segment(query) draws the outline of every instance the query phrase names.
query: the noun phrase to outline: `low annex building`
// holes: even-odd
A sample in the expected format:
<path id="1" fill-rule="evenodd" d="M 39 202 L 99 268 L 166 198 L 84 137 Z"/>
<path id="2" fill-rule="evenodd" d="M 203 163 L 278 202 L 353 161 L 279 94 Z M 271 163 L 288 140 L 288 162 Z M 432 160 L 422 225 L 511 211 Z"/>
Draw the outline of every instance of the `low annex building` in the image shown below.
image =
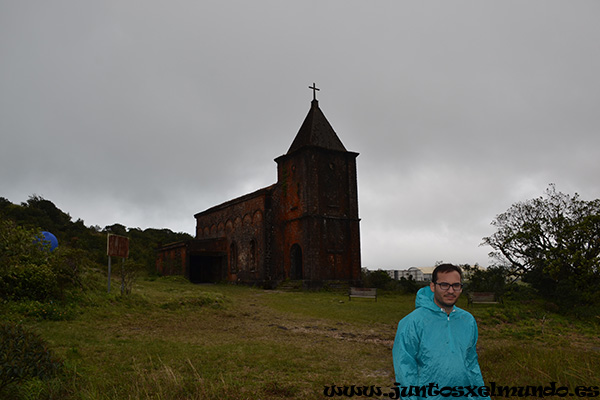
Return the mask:
<path id="1" fill-rule="evenodd" d="M 196 224 L 196 236 L 194 240 L 167 245 L 158 250 L 156 266 L 158 273 L 165 275 L 183 275 L 194 282 L 213 282 L 226 281 L 273 286 L 286 279 L 303 281 L 306 286 L 317 286 L 329 281 L 343 281 L 354 283 L 360 281 L 361 265 L 356 162 L 358 153 L 347 151 L 320 108 L 317 100 L 314 96 L 310 109 L 287 153 L 276 158 L 277 168 L 277 183 L 195 214 Z"/>

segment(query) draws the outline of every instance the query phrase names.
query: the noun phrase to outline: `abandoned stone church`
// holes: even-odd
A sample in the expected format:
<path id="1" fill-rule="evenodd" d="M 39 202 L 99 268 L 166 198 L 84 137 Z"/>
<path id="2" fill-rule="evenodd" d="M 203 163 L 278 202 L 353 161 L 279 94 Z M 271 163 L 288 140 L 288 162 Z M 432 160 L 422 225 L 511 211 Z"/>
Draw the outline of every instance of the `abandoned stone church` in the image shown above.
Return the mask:
<path id="1" fill-rule="evenodd" d="M 195 214 L 196 239 L 167 245 L 157 251 L 157 272 L 164 275 L 183 275 L 193 282 L 217 282 L 224 281 L 273 286 L 287 279 L 303 281 L 305 286 L 319 286 L 329 281 L 342 281 L 353 283 L 360 281 L 361 266 L 356 161 L 358 153 L 347 151 L 320 108 L 315 97 L 309 111 L 287 153 L 276 158 L 277 168 L 277 183 Z"/>

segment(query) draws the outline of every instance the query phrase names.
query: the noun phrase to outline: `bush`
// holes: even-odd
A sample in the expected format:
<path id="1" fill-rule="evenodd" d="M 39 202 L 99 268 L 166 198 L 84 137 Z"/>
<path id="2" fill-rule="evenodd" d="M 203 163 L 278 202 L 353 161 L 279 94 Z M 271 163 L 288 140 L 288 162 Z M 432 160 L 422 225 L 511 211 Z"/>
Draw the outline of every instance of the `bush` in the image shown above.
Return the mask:
<path id="1" fill-rule="evenodd" d="M 404 293 L 411 294 L 417 293 L 419 289 L 423 287 L 423 284 L 420 284 L 415 281 L 410 274 L 408 279 L 407 279 L 403 277 L 398 281 L 401 289 Z"/>
<path id="2" fill-rule="evenodd" d="M 90 253 L 83 250 L 61 247 L 51 251 L 45 246 L 41 246 L 36 238 L 38 230 L 29 230 L 1 217 L 0 217 L 0 296 L 5 299 L 12 300 L 31 300 L 42 301 L 68 298 L 72 294 L 85 289 L 95 284 L 94 280 L 86 280 L 86 274 L 96 265 L 90 259 Z"/>
<path id="3" fill-rule="evenodd" d="M 10 268 L 4 272 L 3 276 L 0 274 L 0 293 L 5 299 L 18 300 L 34 300 L 43 301 L 57 296 L 57 277 L 51 267 L 45 264 L 40 265 L 32 264 L 26 264 L 24 265 L 17 265 Z"/>
<path id="4" fill-rule="evenodd" d="M 58 289 L 63 296 L 68 295 L 69 292 L 86 290 L 98 288 L 96 278 L 89 275 L 99 266 L 94 261 L 90 259 L 90 254 L 83 250 L 64 247 L 54 250 L 51 263 L 54 272 L 56 272 Z"/>
<path id="5" fill-rule="evenodd" d="M 403 277 L 399 280 L 394 279 L 387 273 L 389 272 L 380 269 L 375 271 L 371 271 L 367 269 L 363 268 L 362 273 L 364 287 L 370 287 L 395 292 L 400 292 L 409 294 L 416 293 L 423 285 L 418 283 L 409 276 L 409 280 Z"/>
<path id="6" fill-rule="evenodd" d="M 468 281 L 467 290 L 470 292 L 492 292 L 499 296 L 503 296 L 507 289 L 508 269 L 498 266 L 492 266 L 485 269 L 481 269 L 475 266 L 464 265 L 461 266 L 468 277 Z"/>
<path id="7" fill-rule="evenodd" d="M 62 362 L 56 358 L 48 348 L 47 343 L 36 334 L 25 329 L 21 326 L 10 322 L 0 322 L 0 392 L 10 384 L 19 383 L 32 378 L 46 379 L 50 378 L 60 371 L 62 367 Z"/>
<path id="8" fill-rule="evenodd" d="M 67 320 L 74 318 L 76 315 L 76 308 L 72 305 L 62 302 L 56 302 L 52 301 L 48 302 L 30 301 L 21 301 L 19 302 L 12 302 L 6 306 L 7 311 L 11 312 L 11 311 L 23 316 L 32 318 L 56 321 Z"/>
<path id="9" fill-rule="evenodd" d="M 40 245 L 38 236 L 40 231 L 26 229 L 15 224 L 14 222 L 3 219 L 0 215 L 0 273 L 4 272 L 10 267 L 14 265 L 25 264 L 46 264 L 49 253 L 44 245 Z"/>
<path id="10" fill-rule="evenodd" d="M 143 264 L 139 263 L 133 261 L 128 259 L 125 263 L 120 265 L 121 283 L 121 294 L 131 294 L 132 289 L 134 284 L 138 277 L 145 269 Z"/>
<path id="11" fill-rule="evenodd" d="M 386 284 L 387 285 L 394 280 L 392 279 L 386 271 L 380 269 L 375 271 L 372 271 L 365 269 L 362 270 L 363 276 L 363 282 L 365 287 L 368 287 L 382 289 L 386 288 Z"/>

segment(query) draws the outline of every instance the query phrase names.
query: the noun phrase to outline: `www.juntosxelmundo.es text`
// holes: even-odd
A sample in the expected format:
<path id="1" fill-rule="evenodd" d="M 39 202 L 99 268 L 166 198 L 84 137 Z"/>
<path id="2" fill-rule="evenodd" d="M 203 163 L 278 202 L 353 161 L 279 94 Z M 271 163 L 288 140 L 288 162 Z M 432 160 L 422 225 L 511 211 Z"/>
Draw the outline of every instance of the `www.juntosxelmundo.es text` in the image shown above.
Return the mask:
<path id="1" fill-rule="evenodd" d="M 511 398 L 541 398 L 553 396 L 564 397 L 582 397 L 591 398 L 600 396 L 600 386 L 586 385 L 577 386 L 572 389 L 566 386 L 558 386 L 556 382 L 551 382 L 546 385 L 505 386 L 490 382 L 489 386 L 445 386 L 441 387 L 436 383 L 420 386 L 403 386 L 397 383 L 393 386 L 387 389 L 372 385 L 371 386 L 349 385 L 340 386 L 334 385 L 324 387 L 323 394 L 327 397 L 341 396 L 346 397 L 352 397 L 356 396 L 392 399 L 400 399 L 404 397 L 419 396 L 423 398 L 439 396 L 452 398 L 461 397 L 485 397 L 489 396 Z"/>

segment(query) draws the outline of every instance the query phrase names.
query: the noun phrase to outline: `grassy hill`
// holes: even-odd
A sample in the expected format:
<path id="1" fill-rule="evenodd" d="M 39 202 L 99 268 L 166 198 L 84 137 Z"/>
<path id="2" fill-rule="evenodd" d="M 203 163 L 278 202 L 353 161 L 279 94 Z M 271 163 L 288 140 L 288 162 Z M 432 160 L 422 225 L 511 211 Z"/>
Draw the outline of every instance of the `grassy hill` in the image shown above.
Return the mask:
<path id="1" fill-rule="evenodd" d="M 331 386 L 378 386 L 387 394 L 394 382 L 391 352 L 397 322 L 414 308 L 414 295 L 383 294 L 375 301 L 367 299 L 352 299 L 339 292 L 286 292 L 227 285 L 194 285 L 180 278 L 138 279 L 129 297 L 89 291 L 79 304 L 68 309 L 47 310 L 52 319 L 40 312 L 28 314 L 16 304 L 5 303 L 1 314 L 4 319 L 18 321 L 40 334 L 65 364 L 63 375 L 50 380 L 31 380 L 4 393 L 18 398 L 111 399 L 325 399 L 324 388 Z M 510 386 L 544 386 L 554 382 L 573 391 L 578 386 L 600 386 L 600 320 L 578 320 L 548 312 L 536 301 L 523 303 L 509 302 L 503 305 L 467 307 L 478 320 L 480 332 L 479 359 L 485 381 Z M 459 307 L 467 308 L 465 299 L 460 299 Z"/>

